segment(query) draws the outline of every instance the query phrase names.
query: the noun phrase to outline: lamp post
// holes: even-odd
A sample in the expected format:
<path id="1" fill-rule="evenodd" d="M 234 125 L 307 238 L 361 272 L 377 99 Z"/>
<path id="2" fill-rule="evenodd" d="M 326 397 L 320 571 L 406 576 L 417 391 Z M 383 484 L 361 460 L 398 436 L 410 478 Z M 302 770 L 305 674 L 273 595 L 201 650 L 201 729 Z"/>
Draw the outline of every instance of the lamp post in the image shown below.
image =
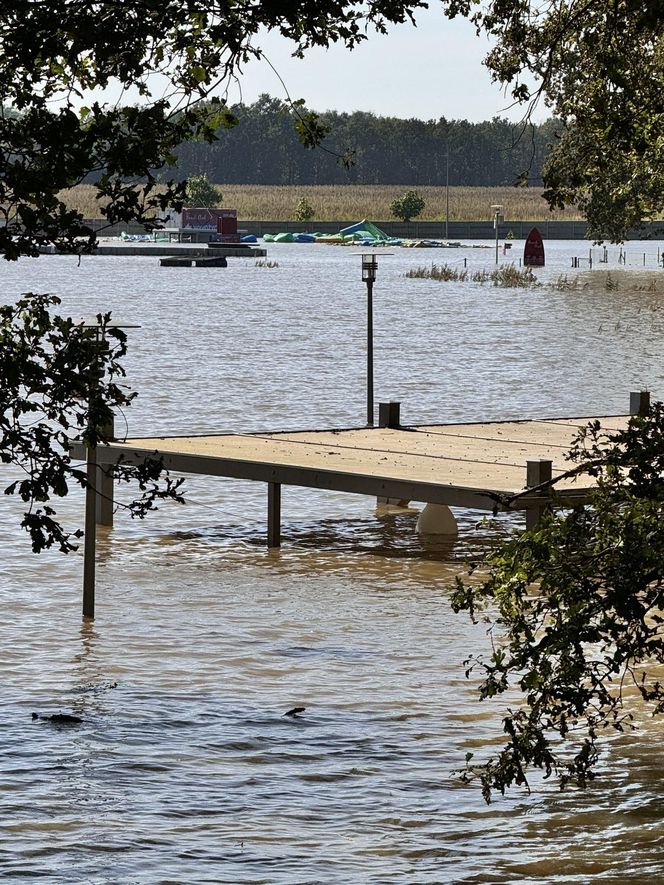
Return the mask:
<path id="1" fill-rule="evenodd" d="M 370 428 L 374 426 L 373 356 L 373 283 L 375 282 L 378 262 L 376 253 L 362 253 L 361 258 L 362 280 L 366 283 L 367 289 L 367 424 Z"/>
<path id="2" fill-rule="evenodd" d="M 504 217 L 501 211 L 503 207 L 500 205 L 492 205 L 491 208 L 494 212 L 495 245 L 495 262 L 497 266 L 499 262 L 499 224 L 504 221 Z"/>

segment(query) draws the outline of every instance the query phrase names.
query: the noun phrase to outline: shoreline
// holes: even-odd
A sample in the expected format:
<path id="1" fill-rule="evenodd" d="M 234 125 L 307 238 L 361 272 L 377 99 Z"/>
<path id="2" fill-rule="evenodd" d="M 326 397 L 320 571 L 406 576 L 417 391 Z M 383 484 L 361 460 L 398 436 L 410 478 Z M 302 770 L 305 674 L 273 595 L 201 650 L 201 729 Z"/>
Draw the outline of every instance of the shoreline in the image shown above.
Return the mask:
<path id="1" fill-rule="evenodd" d="M 412 239 L 467 240 L 481 239 L 494 240 L 496 235 L 492 220 L 479 221 L 413 221 L 409 223 L 370 219 L 389 236 Z M 498 229 L 499 239 L 525 240 L 533 226 L 538 228 L 544 240 L 587 240 L 587 221 L 557 221 L 542 219 L 515 221 L 506 220 Z M 284 232 L 332 234 L 361 220 L 356 218 L 331 221 L 310 220 L 306 222 L 238 219 L 238 225 L 242 233 L 253 234 L 258 237 Z M 105 227 L 104 219 L 88 219 L 85 223 L 104 237 L 116 237 L 123 233 L 134 235 L 145 234 L 144 228 L 139 225 L 116 225 L 111 228 Z M 642 228 L 630 230 L 628 240 L 645 240 L 664 239 L 664 220 L 647 222 Z"/>

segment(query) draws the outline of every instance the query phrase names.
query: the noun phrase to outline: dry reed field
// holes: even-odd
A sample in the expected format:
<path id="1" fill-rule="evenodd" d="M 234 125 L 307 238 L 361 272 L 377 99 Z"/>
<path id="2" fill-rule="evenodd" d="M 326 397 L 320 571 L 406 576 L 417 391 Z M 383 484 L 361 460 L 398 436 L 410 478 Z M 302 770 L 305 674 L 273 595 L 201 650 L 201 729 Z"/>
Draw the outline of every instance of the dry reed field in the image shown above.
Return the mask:
<path id="1" fill-rule="evenodd" d="M 289 221 L 295 219 L 295 211 L 298 201 L 305 198 L 314 209 L 314 220 L 326 221 L 371 219 L 377 221 L 394 220 L 389 208 L 392 201 L 410 188 L 401 185 L 289 186 L 247 185 L 221 185 L 224 206 L 235 207 L 241 220 Z M 536 220 L 574 220 L 582 218 L 573 208 L 562 211 L 550 212 L 540 189 L 507 187 L 453 187 L 449 193 L 449 221 L 472 221 L 489 220 L 494 216 L 490 205 L 501 204 L 507 221 Z M 63 193 L 68 206 L 82 211 L 85 218 L 101 218 L 100 206 L 94 199 L 95 189 L 89 185 L 80 185 Z M 416 187 L 427 204 L 419 220 L 444 220 L 446 213 L 446 189 L 442 187 Z"/>

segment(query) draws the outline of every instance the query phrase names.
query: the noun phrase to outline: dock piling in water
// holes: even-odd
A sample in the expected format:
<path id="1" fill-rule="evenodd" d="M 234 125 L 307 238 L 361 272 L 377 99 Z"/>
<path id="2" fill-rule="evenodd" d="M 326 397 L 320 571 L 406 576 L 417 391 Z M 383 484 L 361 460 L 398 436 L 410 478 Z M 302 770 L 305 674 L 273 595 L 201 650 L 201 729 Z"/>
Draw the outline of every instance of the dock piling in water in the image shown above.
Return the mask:
<path id="1" fill-rule="evenodd" d="M 83 589 L 82 612 L 84 618 L 94 618 L 95 608 L 95 576 L 97 505 L 97 473 L 96 448 L 92 446 L 87 449 L 87 462 L 85 498 L 84 545 Z"/>
<path id="2" fill-rule="evenodd" d="M 101 464 L 98 466 L 95 489 L 97 489 L 96 500 L 96 525 L 112 526 L 114 505 L 113 494 L 113 466 L 109 464 Z M 110 422 L 103 430 L 102 434 L 105 439 L 114 440 L 114 421 L 112 418 Z"/>
<path id="3" fill-rule="evenodd" d="M 277 548 L 281 546 L 281 483 L 268 482 L 268 497 L 267 544 L 268 548 Z"/>

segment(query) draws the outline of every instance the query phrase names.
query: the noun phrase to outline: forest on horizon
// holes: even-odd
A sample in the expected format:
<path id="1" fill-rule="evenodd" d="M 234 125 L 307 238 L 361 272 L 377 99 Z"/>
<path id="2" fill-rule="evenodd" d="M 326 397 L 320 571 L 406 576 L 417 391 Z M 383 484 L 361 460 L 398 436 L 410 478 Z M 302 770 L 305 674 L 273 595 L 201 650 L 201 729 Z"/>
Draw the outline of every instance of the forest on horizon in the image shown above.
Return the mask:
<path id="1" fill-rule="evenodd" d="M 497 118 L 479 123 L 441 118 L 428 121 L 381 116 L 361 111 L 351 113 L 328 111 L 320 114 L 321 120 L 331 128 L 322 146 L 312 150 L 306 149 L 298 139 L 290 106 L 275 98 L 263 94 L 254 104 L 236 104 L 230 109 L 238 119 L 238 126 L 218 129 L 215 143 L 187 142 L 178 149 L 178 174 L 183 178 L 205 172 L 211 181 L 231 184 L 298 185 L 379 185 L 440 186 L 447 182 L 449 150 L 449 186 L 477 186 L 486 187 L 514 185 L 522 174 L 527 173 L 529 184 L 540 187 L 542 164 L 561 124 L 554 119 L 532 127 Z M 353 165 L 345 169 L 337 157 L 348 153 L 353 156 Z"/>

